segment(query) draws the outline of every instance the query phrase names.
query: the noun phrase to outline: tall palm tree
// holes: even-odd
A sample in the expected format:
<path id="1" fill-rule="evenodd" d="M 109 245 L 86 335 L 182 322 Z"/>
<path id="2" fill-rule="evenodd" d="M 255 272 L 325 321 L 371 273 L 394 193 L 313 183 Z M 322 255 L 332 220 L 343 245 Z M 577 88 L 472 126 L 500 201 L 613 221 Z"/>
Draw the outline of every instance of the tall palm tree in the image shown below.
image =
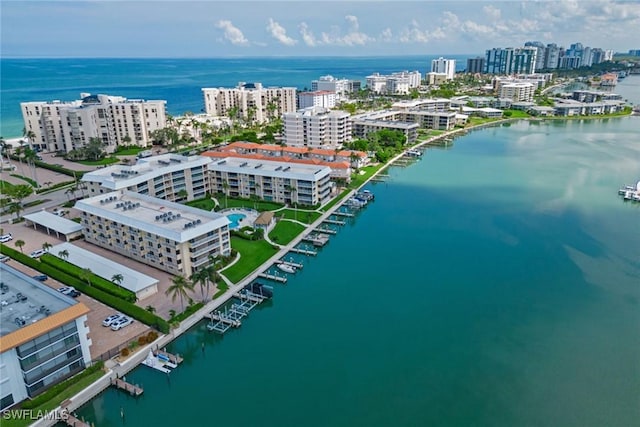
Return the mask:
<path id="1" fill-rule="evenodd" d="M 68 259 L 69 255 L 68 249 L 67 251 L 66 249 L 58 252 L 58 257 L 66 261 Z"/>
<path id="2" fill-rule="evenodd" d="M 21 240 L 16 240 L 14 244 L 15 246 L 19 248 L 22 253 L 23 253 L 23 248 L 25 244 L 25 241 Z"/>
<path id="3" fill-rule="evenodd" d="M 225 195 L 225 208 L 228 208 L 228 202 L 227 198 L 228 194 L 229 185 L 228 181 L 224 180 L 222 183 L 223 190 Z"/>
<path id="4" fill-rule="evenodd" d="M 297 197 L 295 202 L 294 200 L 294 196 L 297 191 L 296 187 L 291 185 L 287 185 L 285 189 L 291 193 L 290 197 L 291 201 L 291 202 L 294 207 L 294 213 L 296 222 L 297 220 Z"/>
<path id="5" fill-rule="evenodd" d="M 42 245 L 42 249 L 46 252 L 47 252 L 51 249 L 52 245 L 48 242 L 44 242 Z"/>
<path id="6" fill-rule="evenodd" d="M 187 291 L 193 291 L 194 287 L 193 283 L 185 277 L 181 275 L 172 277 L 172 283 L 166 291 L 165 295 L 170 296 L 173 303 L 178 295 L 180 299 L 182 312 L 184 312 L 184 305 L 183 300 L 188 297 Z"/>
<path id="7" fill-rule="evenodd" d="M 111 278 L 111 282 L 120 286 L 124 278 L 123 279 L 123 275 L 118 273 L 119 274 L 114 274 Z"/>
<path id="8" fill-rule="evenodd" d="M 205 302 L 209 294 L 209 288 L 211 283 L 215 283 L 218 277 L 218 275 L 214 265 L 210 265 L 197 271 L 192 275 L 190 279 L 194 285 L 199 284 L 201 289 L 202 297 L 202 301 Z M 206 296 L 205 293 L 205 287 L 206 289 Z"/>
<path id="9" fill-rule="evenodd" d="M 37 155 L 36 151 L 28 147 L 24 149 L 24 157 L 26 162 L 28 166 L 31 170 L 31 176 L 35 183 L 35 187 L 38 188 L 38 183 L 36 169 L 35 162 Z"/>
<path id="10" fill-rule="evenodd" d="M 83 268 L 81 272 L 80 273 L 80 277 L 81 279 L 86 281 L 89 286 L 91 286 L 91 278 L 93 274 L 92 270 L 88 268 Z"/>

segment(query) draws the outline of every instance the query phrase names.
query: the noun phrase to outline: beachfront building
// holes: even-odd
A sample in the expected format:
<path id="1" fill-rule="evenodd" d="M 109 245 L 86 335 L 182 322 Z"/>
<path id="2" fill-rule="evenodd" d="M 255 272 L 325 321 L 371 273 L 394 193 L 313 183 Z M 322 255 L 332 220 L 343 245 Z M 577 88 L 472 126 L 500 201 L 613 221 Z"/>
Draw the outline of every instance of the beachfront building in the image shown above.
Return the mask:
<path id="1" fill-rule="evenodd" d="M 446 59 L 440 56 L 440 58 L 432 60 L 431 64 L 431 68 L 430 72 L 434 73 L 438 73 L 445 74 L 447 80 L 453 80 L 455 75 L 456 65 L 456 61 L 453 59 Z"/>
<path id="2" fill-rule="evenodd" d="M 316 107 L 331 108 L 335 107 L 337 98 L 335 92 L 323 90 L 308 92 L 302 92 L 298 94 L 298 109 L 302 109 L 310 107 Z"/>
<path id="3" fill-rule="evenodd" d="M 120 190 L 129 190 L 140 194 L 147 195 L 170 201 L 178 202 L 187 201 L 204 197 L 208 191 L 207 166 L 211 159 L 200 156 L 186 156 L 175 154 L 165 154 L 139 159 L 133 165 L 115 165 L 95 170 L 84 174 L 81 181 L 86 184 L 88 195 L 92 196 Z"/>
<path id="4" fill-rule="evenodd" d="M 344 111 L 331 110 L 320 107 L 309 107 L 296 112 L 286 113 L 283 116 L 283 142 L 289 146 L 333 149 L 342 147 L 343 144 L 351 141 L 351 121 L 350 114 Z"/>
<path id="5" fill-rule="evenodd" d="M 42 393 L 54 385 L 83 370 L 91 361 L 90 350 L 91 343 L 87 321 L 88 307 L 64 295 L 4 263 L 0 263 L 0 275 L 2 279 L 2 309 L 0 313 L 0 409 L 4 410 L 28 398 L 32 398 Z"/>
<path id="6" fill-rule="evenodd" d="M 320 77 L 318 80 L 313 80 L 311 83 L 311 91 L 327 91 L 334 92 L 337 100 L 342 100 L 347 98 L 349 94 L 356 92 L 360 90 L 361 82 L 356 80 L 342 79 L 338 79 L 330 75 Z"/>
<path id="7" fill-rule="evenodd" d="M 331 170 L 328 166 L 277 161 L 230 156 L 216 160 L 209 165 L 210 186 L 213 192 L 223 193 L 229 196 L 245 198 L 257 197 L 263 200 L 292 204 L 311 206 L 325 203 L 329 200 L 332 187 L 330 179 Z"/>
<path id="8" fill-rule="evenodd" d="M 593 102 L 582 102 L 571 100 L 557 99 L 554 107 L 555 115 L 562 116 L 592 115 L 601 114 L 610 114 L 623 111 L 625 106 L 625 102 L 621 100 L 608 100 Z"/>
<path id="9" fill-rule="evenodd" d="M 474 58 L 469 58 L 467 59 L 467 63 L 466 72 L 469 73 L 484 73 L 485 69 L 485 58 L 483 57 L 478 57 Z"/>
<path id="10" fill-rule="evenodd" d="M 189 276 L 200 268 L 210 263 L 210 257 L 230 254 L 229 220 L 226 216 L 126 190 L 120 190 L 77 201 L 74 207 L 81 212 L 81 220 L 86 241 L 175 275 Z"/>
<path id="11" fill-rule="evenodd" d="M 66 102 L 60 101 L 38 102 L 24 102 L 20 104 L 23 117 L 25 130 L 34 134 L 32 144 L 39 150 L 55 152 L 60 151 L 68 152 L 85 146 L 91 138 L 98 138 L 104 145 L 106 152 L 113 152 L 119 146 L 133 145 L 140 146 L 147 146 L 151 144 L 151 132 L 166 127 L 166 101 L 162 100 L 149 101 L 106 95 L 93 95 L 82 92 L 80 100 Z"/>
<path id="12" fill-rule="evenodd" d="M 203 88 L 206 114 L 214 116 L 228 116 L 232 118 L 241 118 L 251 124 L 264 123 L 279 117 L 284 113 L 296 111 L 297 100 L 295 87 L 263 87 L 261 83 L 250 83 L 240 82 L 236 88 Z"/>
<path id="13" fill-rule="evenodd" d="M 411 90 L 420 87 L 422 76 L 419 71 L 408 72 L 410 71 L 403 71 L 401 72 L 396 72 L 389 75 L 381 75 L 378 73 L 374 73 L 366 77 L 366 84 L 368 89 L 373 93 L 379 94 L 402 95 L 410 93 Z"/>

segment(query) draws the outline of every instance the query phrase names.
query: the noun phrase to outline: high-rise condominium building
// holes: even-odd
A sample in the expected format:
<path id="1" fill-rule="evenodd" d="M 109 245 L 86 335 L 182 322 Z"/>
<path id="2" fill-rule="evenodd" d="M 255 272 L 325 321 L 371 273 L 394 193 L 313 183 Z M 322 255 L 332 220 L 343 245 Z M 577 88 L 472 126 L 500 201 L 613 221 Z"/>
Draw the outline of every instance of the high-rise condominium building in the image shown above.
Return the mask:
<path id="1" fill-rule="evenodd" d="M 240 82 L 236 88 L 203 88 L 206 113 L 213 116 L 228 116 L 233 119 L 240 118 L 251 123 L 263 123 L 279 117 L 284 113 L 296 110 L 296 87 L 263 87 L 261 83 L 248 83 Z"/>
<path id="2" fill-rule="evenodd" d="M 308 107 L 297 112 L 285 113 L 283 116 L 284 130 L 284 141 L 287 146 L 299 146 L 315 148 L 324 148 L 333 149 L 341 147 L 343 144 L 351 140 L 351 121 L 350 114 L 344 111 L 329 110 L 321 107 Z"/>
<path id="3" fill-rule="evenodd" d="M 442 73 L 446 74 L 448 80 L 452 80 L 455 76 L 456 62 L 454 59 L 446 59 L 440 56 L 440 58 L 432 60 L 431 67 L 431 72 L 436 73 Z"/>
<path id="4" fill-rule="evenodd" d="M 309 92 L 304 92 L 298 93 L 298 109 L 301 109 L 311 107 L 316 107 L 331 108 L 335 107 L 337 98 L 336 93 L 332 91 L 322 90 L 315 91 Z"/>
<path id="5" fill-rule="evenodd" d="M 129 100 L 123 97 L 103 95 L 91 95 L 83 92 L 80 100 L 65 102 L 60 101 L 38 102 L 22 102 L 21 107 L 25 130 L 33 133 L 32 143 L 37 149 L 45 151 L 62 151 L 66 152 L 83 147 L 93 138 L 101 140 L 106 151 L 113 152 L 117 146 L 126 145 L 148 146 L 151 142 L 151 132 L 166 127 L 166 101 L 162 100 L 147 101 L 133 99 Z"/>
<path id="6" fill-rule="evenodd" d="M 483 57 L 478 57 L 474 58 L 468 58 L 467 61 L 467 67 L 466 72 L 469 73 L 484 73 L 485 71 L 485 58 Z"/>
<path id="7" fill-rule="evenodd" d="M 486 72 L 490 74 L 503 74 L 507 75 L 514 74 L 531 74 L 535 72 L 535 68 L 537 51 L 537 47 L 510 48 L 494 48 L 486 51 Z"/>

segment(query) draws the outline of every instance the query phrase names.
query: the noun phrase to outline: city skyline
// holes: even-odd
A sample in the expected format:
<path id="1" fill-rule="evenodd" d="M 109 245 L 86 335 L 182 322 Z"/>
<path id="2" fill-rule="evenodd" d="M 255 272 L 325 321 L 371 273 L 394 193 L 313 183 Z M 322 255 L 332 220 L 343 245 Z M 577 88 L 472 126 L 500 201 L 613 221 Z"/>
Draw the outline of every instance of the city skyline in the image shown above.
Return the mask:
<path id="1" fill-rule="evenodd" d="M 288 1 L 208 1 L 188 2 L 166 1 L 141 1 L 129 2 L 113 1 L 5 1 L 2 5 L 2 57 L 223 57 L 246 56 L 354 56 L 442 54 L 459 55 L 483 54 L 486 49 L 502 46 L 521 46 L 527 41 L 535 40 L 567 47 L 572 43 L 624 52 L 637 47 L 629 36 L 640 26 L 640 2 L 636 1 L 501 1 L 494 2 L 478 1 L 377 2 L 367 1 L 334 2 Z"/>

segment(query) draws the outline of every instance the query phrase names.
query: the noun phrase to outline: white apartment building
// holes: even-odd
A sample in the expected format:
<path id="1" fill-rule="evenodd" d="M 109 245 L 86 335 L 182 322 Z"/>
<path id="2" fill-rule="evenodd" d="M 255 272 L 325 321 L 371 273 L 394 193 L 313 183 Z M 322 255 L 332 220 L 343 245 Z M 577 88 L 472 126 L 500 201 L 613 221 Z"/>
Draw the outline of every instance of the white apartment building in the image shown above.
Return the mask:
<path id="1" fill-rule="evenodd" d="M 226 216 L 140 194 L 125 190 L 121 190 L 77 201 L 75 208 L 80 210 L 85 239 L 91 243 L 176 275 L 190 276 L 200 268 L 210 263 L 210 257 L 230 254 L 229 220 Z"/>
<path id="2" fill-rule="evenodd" d="M 224 193 L 230 196 L 248 198 L 255 196 L 263 200 L 311 206 L 326 203 L 329 199 L 332 186 L 330 179 L 331 168 L 327 166 L 235 157 L 230 156 L 211 163 L 209 167 L 212 192 Z"/>
<path id="3" fill-rule="evenodd" d="M 499 89 L 497 94 L 499 98 L 507 98 L 512 100 L 515 102 L 519 102 L 523 101 L 528 102 L 532 102 L 533 100 L 536 87 L 533 83 L 521 82 L 514 82 L 499 85 Z"/>
<path id="4" fill-rule="evenodd" d="M 209 158 L 201 156 L 184 156 L 176 154 L 165 154 L 141 159 L 132 165 L 116 165 L 94 170 L 83 175 L 82 180 L 86 185 L 89 196 L 94 196 L 120 190 L 129 190 L 140 194 L 147 195 L 170 201 L 178 202 L 187 201 L 204 197 L 208 191 L 207 166 L 211 161 Z"/>
<path id="5" fill-rule="evenodd" d="M 124 97 L 81 93 L 82 99 L 68 102 L 57 101 L 43 102 L 24 102 L 20 104 L 24 122 L 25 130 L 33 132 L 35 136 L 32 142 L 37 149 L 45 151 L 62 151 L 67 152 L 85 146 L 91 138 L 97 138 L 102 141 L 107 152 L 113 152 L 117 146 L 128 145 L 148 146 L 151 142 L 151 132 L 166 127 L 166 101 L 162 100 L 149 101 L 133 99 L 129 100 Z"/>
<path id="6" fill-rule="evenodd" d="M 238 116 L 233 118 L 241 118 L 251 123 L 263 123 L 282 116 L 286 112 L 296 111 L 296 87 L 263 87 L 261 83 L 250 83 L 240 82 L 236 88 L 203 88 L 206 114 L 214 116 L 230 116 L 234 111 Z"/>
<path id="7" fill-rule="evenodd" d="M 327 91 L 334 92 L 338 100 L 346 98 L 348 94 L 352 93 L 354 88 L 353 81 L 346 79 L 338 79 L 330 75 L 320 77 L 318 80 L 313 80 L 311 83 L 311 91 Z"/>
<path id="8" fill-rule="evenodd" d="M 374 73 L 366 77 L 366 84 L 368 89 L 372 92 L 378 94 L 384 94 L 401 95 L 410 93 L 411 89 L 417 88 L 421 85 L 422 75 L 419 71 L 402 71 L 400 72 L 396 72 L 389 75 L 381 75 L 378 73 Z"/>
<path id="9" fill-rule="evenodd" d="M 366 77 L 366 83 L 367 89 L 373 93 L 377 94 L 386 93 L 387 76 L 381 75 L 378 72 L 373 74 Z"/>
<path id="10" fill-rule="evenodd" d="M 446 59 L 440 56 L 440 58 L 432 60 L 431 67 L 431 73 L 441 73 L 446 75 L 446 79 L 450 80 L 454 79 L 456 67 L 456 61 L 453 59 Z"/>
<path id="11" fill-rule="evenodd" d="M 302 92 L 298 94 L 298 109 L 302 109 L 310 107 L 321 107 L 330 109 L 335 107 L 337 98 L 336 93 L 332 91 L 322 90 L 318 90 L 311 92 Z"/>
<path id="12" fill-rule="evenodd" d="M 88 307 L 64 295 L 4 263 L 0 263 L 0 275 L 2 279 L 2 309 L 0 313 L 0 410 L 8 408 L 28 398 L 33 398 L 49 388 L 83 370 L 91 361 L 89 348 L 91 344 L 87 322 Z"/>
<path id="13" fill-rule="evenodd" d="M 329 110 L 321 107 L 308 107 L 297 112 L 285 113 L 283 116 L 283 142 L 289 146 L 332 149 L 339 148 L 345 143 L 350 141 L 352 128 L 350 114 L 344 111 Z"/>

